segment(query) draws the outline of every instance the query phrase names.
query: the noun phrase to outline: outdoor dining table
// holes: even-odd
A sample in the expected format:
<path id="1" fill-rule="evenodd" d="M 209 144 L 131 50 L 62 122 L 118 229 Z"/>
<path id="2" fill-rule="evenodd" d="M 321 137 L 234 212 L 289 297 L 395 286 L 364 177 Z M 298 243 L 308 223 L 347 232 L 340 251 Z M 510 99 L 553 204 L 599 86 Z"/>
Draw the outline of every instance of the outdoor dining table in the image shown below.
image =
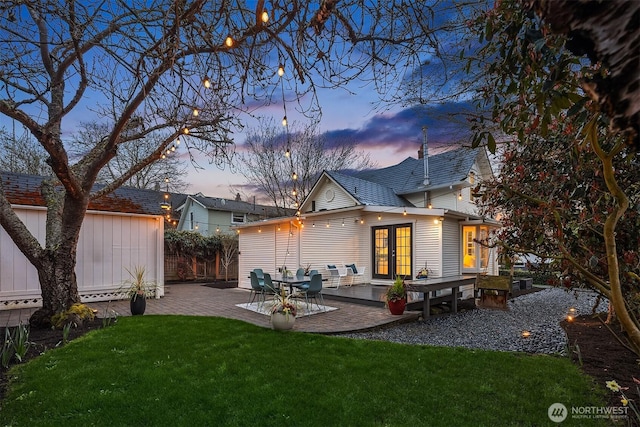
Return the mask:
<path id="1" fill-rule="evenodd" d="M 293 287 L 298 287 L 303 284 L 310 282 L 310 276 L 284 276 L 281 274 L 276 274 L 272 276 L 272 282 L 276 283 L 280 285 L 288 285 L 290 294 L 293 294 Z"/>
<path id="2" fill-rule="evenodd" d="M 457 313 L 457 299 L 459 287 L 466 285 L 474 284 L 476 280 L 477 275 L 460 275 L 456 276 L 440 277 L 421 279 L 411 280 L 404 282 L 407 286 L 407 291 L 420 292 L 423 294 L 423 319 L 430 317 L 430 296 L 432 292 L 445 289 L 451 289 L 451 294 L 450 298 L 451 308 L 453 313 Z"/>

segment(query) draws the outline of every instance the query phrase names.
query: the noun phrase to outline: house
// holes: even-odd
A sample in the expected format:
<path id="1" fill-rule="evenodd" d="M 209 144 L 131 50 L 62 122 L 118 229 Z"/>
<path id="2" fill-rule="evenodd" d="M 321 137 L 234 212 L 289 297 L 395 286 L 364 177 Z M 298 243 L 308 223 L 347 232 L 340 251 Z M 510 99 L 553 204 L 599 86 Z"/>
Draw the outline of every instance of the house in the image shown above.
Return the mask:
<path id="1" fill-rule="evenodd" d="M 459 148 L 447 152 L 423 158 L 421 149 L 417 159 L 410 157 L 396 165 L 376 170 L 361 171 L 352 175 L 329 171 L 323 172 L 300 207 L 300 217 L 277 218 L 238 226 L 240 239 L 239 256 L 240 287 L 249 288 L 248 272 L 257 266 L 273 273 L 282 266 L 292 269 L 309 265 L 323 273 L 328 264 L 354 264 L 365 267 L 365 283 L 388 284 L 398 275 L 414 277 L 421 268 L 428 268 L 431 277 L 444 277 L 483 272 L 497 274 L 497 254 L 475 241 L 487 238 L 490 228 L 500 226 L 496 221 L 477 216 L 473 188 L 493 174 L 486 150 Z"/>
<path id="2" fill-rule="evenodd" d="M 177 226 L 178 230 L 194 231 L 206 236 L 229 232 L 235 226 L 282 215 L 277 208 L 244 201 L 240 200 L 239 193 L 235 200 L 221 198 L 207 197 L 200 194 L 186 196 L 185 202 L 180 208 L 180 218 Z M 289 212 L 293 214 L 294 210 Z"/>
<path id="3" fill-rule="evenodd" d="M 83 302 L 110 300 L 116 298 L 114 292 L 129 275 L 124 268 L 132 269 L 138 266 L 145 266 L 147 278 L 156 281 L 159 285 L 157 297 L 164 296 L 164 230 L 167 213 L 161 206 L 165 198 L 164 192 L 121 187 L 114 192 L 90 203 L 79 236 L 76 271 L 79 292 Z M 0 309 L 8 309 L 41 306 L 41 295 L 37 271 L 15 245 L 4 229 L 0 227 Z M 44 245 L 46 223 L 46 206 L 39 189 L 44 177 L 5 172 L 0 173 L 5 194 L 17 214 L 36 238 Z"/>

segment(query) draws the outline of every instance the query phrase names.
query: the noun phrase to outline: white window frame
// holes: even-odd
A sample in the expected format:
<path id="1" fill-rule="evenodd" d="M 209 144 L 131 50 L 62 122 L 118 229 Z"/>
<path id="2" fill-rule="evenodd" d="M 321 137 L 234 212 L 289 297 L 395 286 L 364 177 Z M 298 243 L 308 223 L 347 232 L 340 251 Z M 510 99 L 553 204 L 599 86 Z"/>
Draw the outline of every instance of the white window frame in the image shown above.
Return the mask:
<path id="1" fill-rule="evenodd" d="M 237 212 L 232 212 L 231 215 L 231 223 L 234 224 L 241 224 L 246 223 L 246 214 Z M 242 220 L 241 221 L 235 220 L 240 216 L 242 216 Z"/>

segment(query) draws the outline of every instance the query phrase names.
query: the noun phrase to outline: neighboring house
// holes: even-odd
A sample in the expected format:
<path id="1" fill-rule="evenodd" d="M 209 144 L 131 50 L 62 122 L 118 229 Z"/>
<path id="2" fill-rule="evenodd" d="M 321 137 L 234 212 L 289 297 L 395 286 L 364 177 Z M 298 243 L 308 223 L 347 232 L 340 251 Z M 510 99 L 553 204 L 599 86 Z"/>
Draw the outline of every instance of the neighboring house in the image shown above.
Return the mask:
<path id="1" fill-rule="evenodd" d="M 259 267 L 268 272 L 275 272 L 281 265 L 293 270 L 299 266 L 307 266 L 325 273 L 326 264 L 354 264 L 365 267 L 365 281 L 372 284 L 388 284 L 398 275 L 415 277 L 417 271 L 426 266 L 432 277 L 444 277 L 483 272 L 497 274 L 497 255 L 474 240 L 487 238 L 490 228 L 500 226 L 495 220 L 477 217 L 472 189 L 493 174 L 486 150 L 461 148 L 425 158 L 409 158 L 396 165 L 376 170 L 361 171 L 353 175 L 324 171 L 300 207 L 301 216 L 275 219 L 240 226 L 239 287 L 251 287 L 247 277 L 250 270 Z"/>
<path id="2" fill-rule="evenodd" d="M 124 268 L 132 269 L 138 266 L 145 266 L 147 279 L 156 281 L 159 285 L 157 296 L 164 296 L 164 234 L 166 211 L 161 206 L 164 199 L 164 192 L 127 188 L 119 188 L 114 192 L 90 203 L 81 229 L 77 251 L 76 274 L 80 296 L 84 302 L 110 300 L 116 298 L 114 292 L 129 275 Z M 6 309 L 41 306 L 41 294 L 37 271 L 15 245 L 4 229 L 0 227 L 0 309 Z M 5 172 L 0 172 L 4 191 L 14 210 L 35 237 L 44 245 L 46 228 L 46 206 L 40 192 L 43 177 Z"/>
<path id="3" fill-rule="evenodd" d="M 180 208 L 180 219 L 177 225 L 177 229 L 197 232 L 205 236 L 209 236 L 221 233 L 227 233 L 235 226 L 278 216 L 278 211 L 275 207 L 260 205 L 240 200 L 238 195 L 235 200 L 202 196 L 201 194 L 187 196 L 186 200 Z"/>

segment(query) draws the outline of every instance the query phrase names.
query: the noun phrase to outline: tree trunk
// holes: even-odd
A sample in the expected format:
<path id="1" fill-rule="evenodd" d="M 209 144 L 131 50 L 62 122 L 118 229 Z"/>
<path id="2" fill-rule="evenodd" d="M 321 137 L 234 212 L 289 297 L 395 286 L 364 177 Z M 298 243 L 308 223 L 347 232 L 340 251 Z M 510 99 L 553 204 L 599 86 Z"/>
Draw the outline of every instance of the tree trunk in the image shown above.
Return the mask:
<path id="1" fill-rule="evenodd" d="M 80 296 L 78 292 L 75 270 L 76 260 L 76 252 L 75 247 L 60 246 L 55 250 L 51 251 L 47 251 L 41 265 L 37 268 L 42 295 L 43 306 L 33 313 L 29 321 L 31 326 L 35 328 L 51 328 L 51 317 L 55 314 L 66 310 L 75 303 L 80 302 Z"/>
<path id="2" fill-rule="evenodd" d="M 80 301 L 75 271 L 79 234 L 89 202 L 89 191 L 78 193 L 74 198 L 53 181 L 43 181 L 41 188 L 42 194 L 47 203 L 45 248 L 43 248 L 33 234 L 9 207 L 5 200 L 0 205 L 3 209 L 2 225 L 20 250 L 34 266 L 38 272 L 43 304 L 42 308 L 33 313 L 29 321 L 33 328 L 47 328 L 51 326 L 51 317 L 55 314 L 65 311 L 73 304 Z"/>

